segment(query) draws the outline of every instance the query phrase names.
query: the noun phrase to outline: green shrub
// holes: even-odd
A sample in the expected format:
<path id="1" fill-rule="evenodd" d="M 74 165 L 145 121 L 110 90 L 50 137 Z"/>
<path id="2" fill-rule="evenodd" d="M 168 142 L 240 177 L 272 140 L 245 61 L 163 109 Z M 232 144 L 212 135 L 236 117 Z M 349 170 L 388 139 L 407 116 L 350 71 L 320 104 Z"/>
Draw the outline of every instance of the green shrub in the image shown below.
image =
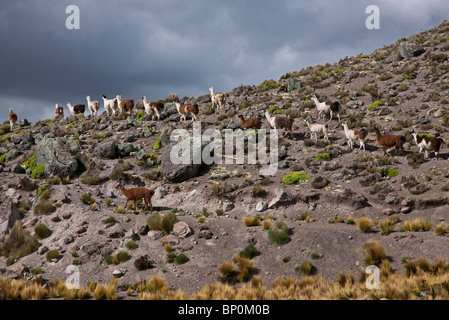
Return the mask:
<path id="1" fill-rule="evenodd" d="M 89 193 L 83 193 L 81 196 L 80 200 L 84 203 L 84 204 L 89 205 L 92 203 L 92 195 Z"/>
<path id="2" fill-rule="evenodd" d="M 292 172 L 294 173 L 286 174 L 282 179 L 282 183 L 289 185 L 294 183 L 298 181 L 299 180 L 304 181 L 308 181 L 310 178 L 310 176 L 303 172 Z"/>
<path id="3" fill-rule="evenodd" d="M 239 255 L 246 258 L 251 259 L 252 259 L 257 256 L 261 254 L 254 246 L 253 244 L 249 244 L 244 250 L 240 251 Z"/>
<path id="4" fill-rule="evenodd" d="M 38 197 L 40 197 L 45 190 L 50 189 L 48 188 L 52 185 L 48 184 L 46 184 L 42 185 L 42 186 L 38 188 Z"/>
<path id="5" fill-rule="evenodd" d="M 271 107 L 268 111 L 271 114 L 284 114 L 285 112 L 285 110 L 278 109 L 276 106 Z"/>
<path id="6" fill-rule="evenodd" d="M 37 203 L 33 208 L 33 210 L 34 214 L 39 215 L 47 215 L 56 211 L 56 207 L 52 205 L 52 203 L 48 200 L 50 196 L 50 192 L 48 188 L 47 190 L 43 191 Z"/>
<path id="7" fill-rule="evenodd" d="M 131 240 L 127 242 L 126 245 L 127 249 L 132 250 L 138 249 L 137 248 L 138 246 L 135 241 Z"/>
<path id="8" fill-rule="evenodd" d="M 161 147 L 161 139 L 159 138 L 153 146 L 153 150 L 159 150 Z"/>
<path id="9" fill-rule="evenodd" d="M 146 114 L 145 111 L 141 110 L 143 111 L 139 111 L 136 116 L 136 120 L 139 122 L 141 122 L 143 120 L 143 116 Z"/>
<path id="10" fill-rule="evenodd" d="M 307 276 L 312 275 L 315 271 L 316 268 L 314 266 L 310 261 L 306 260 L 301 265 L 297 270 L 300 274 Z"/>
<path id="11" fill-rule="evenodd" d="M 332 156 L 328 153 L 320 153 L 316 155 L 315 154 L 315 159 L 322 161 L 328 161 L 332 160 Z"/>
<path id="12" fill-rule="evenodd" d="M 367 106 L 367 110 L 371 111 L 375 110 L 379 107 L 384 105 L 384 102 L 377 100 L 375 102 Z"/>
<path id="13" fill-rule="evenodd" d="M 189 261 L 188 257 L 183 253 L 182 253 L 178 255 L 177 255 L 174 260 L 174 261 L 176 264 L 177 265 L 181 265 Z"/>
<path id="14" fill-rule="evenodd" d="M 34 229 L 36 236 L 40 239 L 44 239 L 50 236 L 52 232 L 51 231 L 46 225 L 41 222 L 37 224 Z"/>
<path id="15" fill-rule="evenodd" d="M 283 222 L 281 221 L 277 221 L 273 225 L 272 224 L 268 230 L 268 237 L 270 241 L 276 244 L 284 244 L 288 242 L 289 240 L 288 229 L 287 225 Z"/>
<path id="16" fill-rule="evenodd" d="M 26 169 L 31 169 L 29 170 L 33 171 L 37 165 L 35 155 L 33 154 L 29 159 L 22 164 L 22 166 Z"/>
<path id="17" fill-rule="evenodd" d="M 55 249 L 53 250 L 48 251 L 46 257 L 47 261 L 49 261 L 49 262 L 53 259 L 58 259 L 60 258 L 60 254 L 58 250 Z"/>
<path id="18" fill-rule="evenodd" d="M 122 251 L 117 254 L 117 255 L 113 257 L 112 262 L 113 264 L 117 265 L 123 262 L 125 262 L 129 260 L 131 258 L 127 251 Z"/>
<path id="19" fill-rule="evenodd" d="M 5 159 L 8 155 L 8 153 L 6 153 L 0 156 L 0 164 L 4 164 L 5 160 Z"/>
<path id="20" fill-rule="evenodd" d="M 116 223 L 116 219 L 112 216 L 109 217 L 104 220 L 103 219 L 103 224 Z"/>
<path id="21" fill-rule="evenodd" d="M 178 220 L 175 213 L 171 212 L 165 213 L 162 217 L 158 212 L 154 212 L 148 219 L 147 222 L 150 227 L 151 230 L 157 230 L 162 231 L 167 234 L 169 234 L 173 229 L 174 223 L 175 225 L 178 221 Z"/>
<path id="22" fill-rule="evenodd" d="M 407 73 L 403 75 L 403 78 L 406 79 L 416 79 L 416 75 L 415 72 L 409 72 L 411 73 Z"/>
<path id="23" fill-rule="evenodd" d="M 38 164 L 31 173 L 31 178 L 36 179 L 38 179 L 42 177 L 45 171 L 45 165 L 43 164 Z"/>

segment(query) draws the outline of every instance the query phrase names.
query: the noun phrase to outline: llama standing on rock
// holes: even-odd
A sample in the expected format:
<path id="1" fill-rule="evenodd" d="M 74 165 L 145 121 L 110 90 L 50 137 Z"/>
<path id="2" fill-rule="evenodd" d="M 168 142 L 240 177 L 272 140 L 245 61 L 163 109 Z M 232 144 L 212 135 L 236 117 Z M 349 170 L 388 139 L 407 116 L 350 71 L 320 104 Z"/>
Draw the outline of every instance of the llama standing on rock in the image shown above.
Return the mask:
<path id="1" fill-rule="evenodd" d="M 247 120 L 244 119 L 243 115 L 239 115 L 238 117 L 240 120 L 241 126 L 242 126 L 247 129 L 251 129 L 249 128 L 256 129 L 261 129 L 261 120 L 258 118 L 257 117 L 251 118 Z"/>
<path id="2" fill-rule="evenodd" d="M 384 151 L 384 155 L 387 155 L 387 149 L 394 147 L 396 147 L 394 155 L 397 153 L 398 149 L 402 150 L 405 154 L 406 153 L 403 147 L 404 142 L 405 143 L 406 139 L 404 136 L 392 135 L 381 135 L 378 129 L 376 127 L 375 129 L 376 139 L 378 143 L 382 146 Z"/>
<path id="3" fill-rule="evenodd" d="M 438 159 L 439 152 L 441 145 L 445 143 L 443 139 L 442 138 L 426 137 L 420 137 L 417 132 L 413 131 L 412 135 L 416 144 L 419 148 L 419 152 L 420 154 L 424 148 L 425 154 L 426 155 L 424 155 L 427 160 L 428 157 L 428 150 L 435 153 L 435 155 Z"/>
<path id="4" fill-rule="evenodd" d="M 183 118 L 185 122 L 186 121 L 186 117 L 191 116 L 192 118 L 192 124 L 193 122 L 193 121 L 197 121 L 197 116 L 199 112 L 199 109 L 198 104 L 188 105 L 182 105 L 178 102 L 175 103 L 178 112 L 181 116 L 181 121 Z"/>
<path id="5" fill-rule="evenodd" d="M 18 119 L 17 114 L 13 112 L 13 109 L 11 108 L 9 109 L 10 113 L 8 118 L 10 123 L 10 131 L 12 132 L 14 131 L 14 127 Z"/>
<path id="6" fill-rule="evenodd" d="M 127 112 L 131 115 L 129 116 L 132 117 L 132 111 L 134 107 L 134 99 L 128 99 L 122 100 L 122 96 L 117 93 L 116 98 L 117 104 L 122 113 L 126 111 Z"/>
<path id="7" fill-rule="evenodd" d="M 115 116 L 116 109 L 116 105 L 117 103 L 116 98 L 112 99 L 108 99 L 105 95 L 102 95 L 102 96 L 104 103 L 104 107 L 107 113 L 108 117 L 112 116 L 111 115 Z"/>
<path id="8" fill-rule="evenodd" d="M 134 203 L 134 209 L 138 208 L 137 207 L 137 201 L 140 200 L 144 199 L 146 203 L 146 205 L 144 209 L 145 211 L 149 205 L 150 209 L 150 213 L 152 210 L 152 204 L 151 199 L 155 192 L 155 191 L 151 189 L 141 188 L 132 188 L 127 190 L 123 186 L 119 185 L 118 188 L 127 199 L 126 204 L 127 206 L 128 201 L 133 201 Z"/>
<path id="9" fill-rule="evenodd" d="M 365 151 L 365 142 L 364 142 L 366 138 L 368 133 L 364 130 L 359 131 L 355 130 L 350 130 L 348 127 L 347 122 L 346 122 L 341 125 L 345 128 L 344 129 L 348 144 L 351 149 L 353 149 L 353 145 L 354 141 L 358 139 L 359 141 L 359 149 L 360 151 L 363 147 L 363 151 Z"/>
<path id="10" fill-rule="evenodd" d="M 269 110 L 265 111 L 265 115 L 272 128 L 276 130 L 276 134 L 278 129 L 285 129 L 286 131 L 284 134 L 285 137 L 289 132 L 291 135 L 292 139 L 294 139 L 294 135 L 292 129 L 292 127 L 294 120 L 290 118 L 275 116 L 277 117 L 271 117 L 268 111 Z"/>
<path id="11" fill-rule="evenodd" d="M 328 134 L 327 136 L 328 130 L 328 126 L 326 125 L 314 123 L 312 124 L 307 120 L 306 119 L 306 123 L 309 128 L 310 132 L 310 137 L 311 139 L 314 134 L 315 136 L 315 141 L 319 140 L 318 139 L 318 133 L 322 133 L 324 137 L 324 140 L 328 140 Z"/>
<path id="12" fill-rule="evenodd" d="M 152 114 L 152 118 L 153 120 L 155 113 L 159 121 L 160 120 L 160 116 L 162 111 L 164 107 L 164 104 L 161 102 L 151 102 L 147 100 L 146 96 L 145 95 L 142 99 L 144 106 L 146 114 Z"/>
<path id="13" fill-rule="evenodd" d="M 315 95 L 311 97 L 316 106 L 318 111 L 318 120 L 320 119 L 320 115 L 324 112 L 323 118 L 323 122 L 327 113 L 330 113 L 330 118 L 328 122 L 332 120 L 333 116 L 333 112 L 336 112 L 338 118 L 340 123 L 340 116 L 338 112 L 339 112 L 340 108 L 340 104 L 338 101 L 332 102 L 319 102 L 319 101 Z"/>
<path id="14" fill-rule="evenodd" d="M 64 118 L 64 111 L 63 107 L 57 104 L 56 103 L 55 110 L 55 118 L 53 118 L 57 121 L 58 121 Z"/>
<path id="15" fill-rule="evenodd" d="M 212 108 L 215 106 L 213 105 L 217 105 L 219 110 L 224 111 L 227 95 L 226 93 L 215 93 L 213 87 L 210 87 L 209 89 L 211 93 Z"/>
<path id="16" fill-rule="evenodd" d="M 73 115 L 84 114 L 85 110 L 85 105 L 80 105 L 72 106 L 70 102 L 67 102 L 67 106 L 70 110 L 72 114 Z"/>
<path id="17" fill-rule="evenodd" d="M 87 101 L 88 107 L 91 113 L 91 116 L 93 116 L 97 117 L 99 109 L 100 109 L 100 105 L 99 101 L 91 101 L 90 95 L 86 97 Z"/>

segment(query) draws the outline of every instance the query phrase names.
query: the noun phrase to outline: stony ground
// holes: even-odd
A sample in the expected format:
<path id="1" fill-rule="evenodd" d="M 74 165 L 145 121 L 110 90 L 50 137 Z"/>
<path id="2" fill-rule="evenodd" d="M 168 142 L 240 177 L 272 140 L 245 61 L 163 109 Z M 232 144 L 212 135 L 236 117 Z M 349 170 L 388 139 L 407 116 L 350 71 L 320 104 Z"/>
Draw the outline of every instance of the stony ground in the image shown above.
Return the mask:
<path id="1" fill-rule="evenodd" d="M 257 165 L 216 165 L 194 169 L 193 176 L 182 182 L 172 182 L 163 175 L 174 169 L 162 160 L 170 151 L 169 135 L 174 128 L 192 130 L 191 122 L 180 123 L 170 96 L 165 99 L 164 121 L 154 121 L 148 116 L 107 118 L 105 113 L 99 118 L 68 117 L 60 121 L 21 122 L 11 133 L 7 124 L 1 127 L 1 192 L 0 237 L 8 233 L 16 220 L 21 220 L 26 231 L 35 236 L 34 227 L 41 221 L 52 231 L 51 236 L 39 240 L 40 246 L 36 251 L 14 262 L 4 256 L 0 257 L 1 277 L 30 276 L 29 270 L 40 266 L 45 279 L 66 279 L 65 269 L 77 259 L 81 274 L 81 282 L 109 282 L 115 272 L 120 284 L 134 284 L 160 273 L 174 289 L 180 288 L 190 294 L 205 285 L 219 280 L 218 266 L 229 260 L 251 243 L 262 253 L 252 259 L 265 284 L 282 275 L 301 276 L 294 270 L 306 260 L 312 261 L 318 273 L 335 280 L 340 271 L 358 276 L 364 268 L 362 245 L 373 238 L 385 248 L 395 269 L 402 273 L 402 259 L 425 257 L 432 261 L 440 256 L 448 259 L 448 237 L 435 235 L 434 228 L 440 222 L 449 220 L 448 150 L 445 143 L 438 159 L 432 154 L 426 161 L 420 156 L 411 136 L 412 130 L 441 137 L 448 143 L 449 114 L 447 110 L 449 88 L 447 52 L 449 48 L 449 22 L 445 21 L 439 27 L 379 49 L 370 54 L 343 59 L 334 65 L 324 64 L 286 74 L 277 81 L 268 80 L 259 85 L 238 87 L 229 93 L 226 113 L 220 114 L 211 110 L 210 95 L 181 98 L 182 103 L 199 103 L 202 129 L 235 129 L 240 127 L 237 115 L 262 117 L 265 110 L 294 118 L 294 138 L 279 138 L 280 158 L 277 174 L 268 177 L 260 176 Z M 348 150 L 343 129 L 336 116 L 329 123 L 330 143 L 310 140 L 304 120 L 310 117 L 319 123 L 316 109 L 310 98 L 314 93 L 320 101 L 337 100 L 342 104 L 341 117 L 353 129 L 365 128 L 368 132 L 366 151 Z M 116 189 L 120 182 L 127 187 L 143 186 L 157 190 L 153 199 L 153 210 L 165 214 L 175 211 L 179 221 L 185 222 L 191 231 L 188 235 L 166 234 L 146 228 L 149 213 L 126 209 L 126 198 Z M 258 215 L 267 220 L 285 221 L 290 231 L 288 243 L 281 245 L 272 244 L 263 225 L 248 227 L 243 222 L 244 217 Z M 406 154 L 384 156 L 373 131 L 376 125 L 384 132 L 406 136 Z M 376 225 L 366 234 L 346 222 L 351 215 L 355 220 L 363 215 L 377 222 L 395 214 L 399 219 L 392 233 L 384 236 Z M 429 232 L 399 231 L 405 220 L 426 218 L 433 227 Z M 180 265 L 168 262 L 164 245 L 172 242 L 175 254 L 184 253 L 190 261 Z M 37 211 L 38 196 L 48 183 L 49 202 L 56 208 L 54 212 Z M 282 183 L 282 176 L 300 170 L 310 176 L 309 180 L 289 185 Z M 106 264 L 106 257 L 126 250 L 132 258 L 118 265 Z M 139 272 L 133 262 L 146 253 L 154 263 L 154 268 Z M 25 164 L 34 154 L 37 164 L 45 163 L 45 171 L 41 177 Z M 60 250 L 60 258 L 47 262 L 46 253 L 54 249 Z M 86 205 L 80 199 L 87 193 L 96 198 Z M 126 243 L 133 238 L 139 247 L 133 250 L 126 248 Z M 116 223 L 102 223 L 108 217 L 115 217 Z M 65 182 L 51 178 L 57 175 L 62 178 L 70 176 Z M 327 185 L 313 184 L 327 178 Z M 263 128 L 269 129 L 269 123 L 263 118 Z M 336 218 L 337 223 L 329 223 L 329 218 Z M 304 222 L 307 212 L 311 219 Z M 326 154 L 324 160 L 316 154 Z"/>

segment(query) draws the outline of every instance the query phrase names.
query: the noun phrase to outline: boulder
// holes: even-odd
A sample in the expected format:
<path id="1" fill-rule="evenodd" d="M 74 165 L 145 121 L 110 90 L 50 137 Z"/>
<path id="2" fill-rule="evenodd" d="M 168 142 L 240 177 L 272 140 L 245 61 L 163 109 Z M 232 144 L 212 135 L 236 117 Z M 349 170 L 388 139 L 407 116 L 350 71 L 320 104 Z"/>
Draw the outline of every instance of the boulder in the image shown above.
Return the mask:
<path id="1" fill-rule="evenodd" d="M 191 232 L 191 230 L 187 223 L 183 221 L 180 221 L 175 224 L 173 228 L 173 233 L 180 238 L 185 238 L 189 236 Z"/>
<path id="2" fill-rule="evenodd" d="M 74 156 L 71 153 L 67 145 L 53 138 L 43 138 L 38 144 L 35 152 L 36 160 L 36 164 L 45 164 L 45 169 L 44 174 L 48 177 L 58 176 L 61 177 L 73 176 L 78 168 L 78 163 Z"/>
<path id="3" fill-rule="evenodd" d="M 140 240 L 140 236 L 132 229 L 131 229 L 127 231 L 124 236 L 126 240 L 127 239 L 130 239 L 135 241 Z"/>
<path id="4" fill-rule="evenodd" d="M 136 150 L 132 143 L 125 143 L 117 146 L 119 155 L 122 157 L 126 157 L 130 155 L 131 152 L 135 152 Z"/>
<path id="5" fill-rule="evenodd" d="M 110 142 L 103 143 L 97 146 L 94 151 L 94 155 L 99 158 L 102 159 L 114 159 L 118 158 L 119 154 L 119 150 L 117 144 L 113 141 L 108 141 Z"/>
<path id="6" fill-rule="evenodd" d="M 409 42 L 402 42 L 399 46 L 398 50 L 401 57 L 405 59 L 409 59 L 413 57 L 417 57 L 423 54 L 426 50 L 423 48 L 415 44 L 413 44 Z"/>
<path id="7" fill-rule="evenodd" d="M 22 139 L 25 144 L 33 145 L 35 144 L 35 140 L 31 130 L 27 130 L 23 135 Z"/>
<path id="8" fill-rule="evenodd" d="M 202 156 L 202 152 L 206 144 L 201 144 L 200 139 L 189 137 L 176 144 L 173 144 L 166 148 L 164 150 L 161 157 L 161 169 L 164 176 L 172 182 L 182 182 L 188 180 L 197 176 L 203 165 Z M 181 158 L 182 152 L 182 146 L 184 150 L 189 150 L 190 157 L 190 161 L 181 161 L 185 163 L 178 163 Z M 198 142 L 199 148 L 193 148 Z M 178 155 L 176 155 L 176 151 L 178 151 Z M 199 161 L 194 161 L 196 159 Z"/>
<path id="9" fill-rule="evenodd" d="M 0 237 L 7 233 L 14 225 L 16 221 L 22 219 L 21 214 L 17 205 L 17 204 L 10 200 L 9 200 L 0 206 Z"/>
<path id="10" fill-rule="evenodd" d="M 295 90 L 298 90 L 302 88 L 302 84 L 301 81 L 293 78 L 290 78 L 288 81 L 288 91 L 291 92 Z"/>

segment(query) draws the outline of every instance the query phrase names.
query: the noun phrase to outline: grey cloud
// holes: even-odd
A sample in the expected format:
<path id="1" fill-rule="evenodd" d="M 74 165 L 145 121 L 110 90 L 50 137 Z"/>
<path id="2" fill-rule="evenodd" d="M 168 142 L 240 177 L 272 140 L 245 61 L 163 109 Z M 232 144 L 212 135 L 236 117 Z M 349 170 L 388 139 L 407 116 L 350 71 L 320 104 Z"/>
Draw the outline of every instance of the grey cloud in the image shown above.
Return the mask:
<path id="1" fill-rule="evenodd" d="M 119 91 L 123 96 L 137 99 L 143 95 L 156 99 L 162 98 L 175 91 L 181 96 L 207 94 L 210 84 L 220 91 L 227 91 L 241 84 L 256 84 L 268 78 L 278 79 L 282 74 L 320 63 L 335 62 L 344 57 L 369 52 L 377 48 L 441 23 L 449 7 L 446 0 L 421 2 L 416 0 L 408 1 L 333 1 L 329 0 L 307 1 L 235 1 L 193 0 L 159 1 L 137 0 L 124 1 L 114 0 L 43 1 L 17 0 L 0 3 L 0 59 L 2 67 L 0 82 L 0 112 L 6 116 L 9 106 L 16 106 L 22 116 L 35 120 L 41 119 L 43 113 L 34 111 L 37 107 L 52 112 L 56 103 L 64 104 L 68 101 L 81 104 L 89 94 L 98 100 L 103 93 L 111 96 Z M 381 30 L 370 31 L 365 28 L 365 9 L 368 4 L 377 4 L 381 10 Z M 81 30 L 67 30 L 65 26 L 65 7 L 72 4 L 79 5 L 81 13 Z"/>

